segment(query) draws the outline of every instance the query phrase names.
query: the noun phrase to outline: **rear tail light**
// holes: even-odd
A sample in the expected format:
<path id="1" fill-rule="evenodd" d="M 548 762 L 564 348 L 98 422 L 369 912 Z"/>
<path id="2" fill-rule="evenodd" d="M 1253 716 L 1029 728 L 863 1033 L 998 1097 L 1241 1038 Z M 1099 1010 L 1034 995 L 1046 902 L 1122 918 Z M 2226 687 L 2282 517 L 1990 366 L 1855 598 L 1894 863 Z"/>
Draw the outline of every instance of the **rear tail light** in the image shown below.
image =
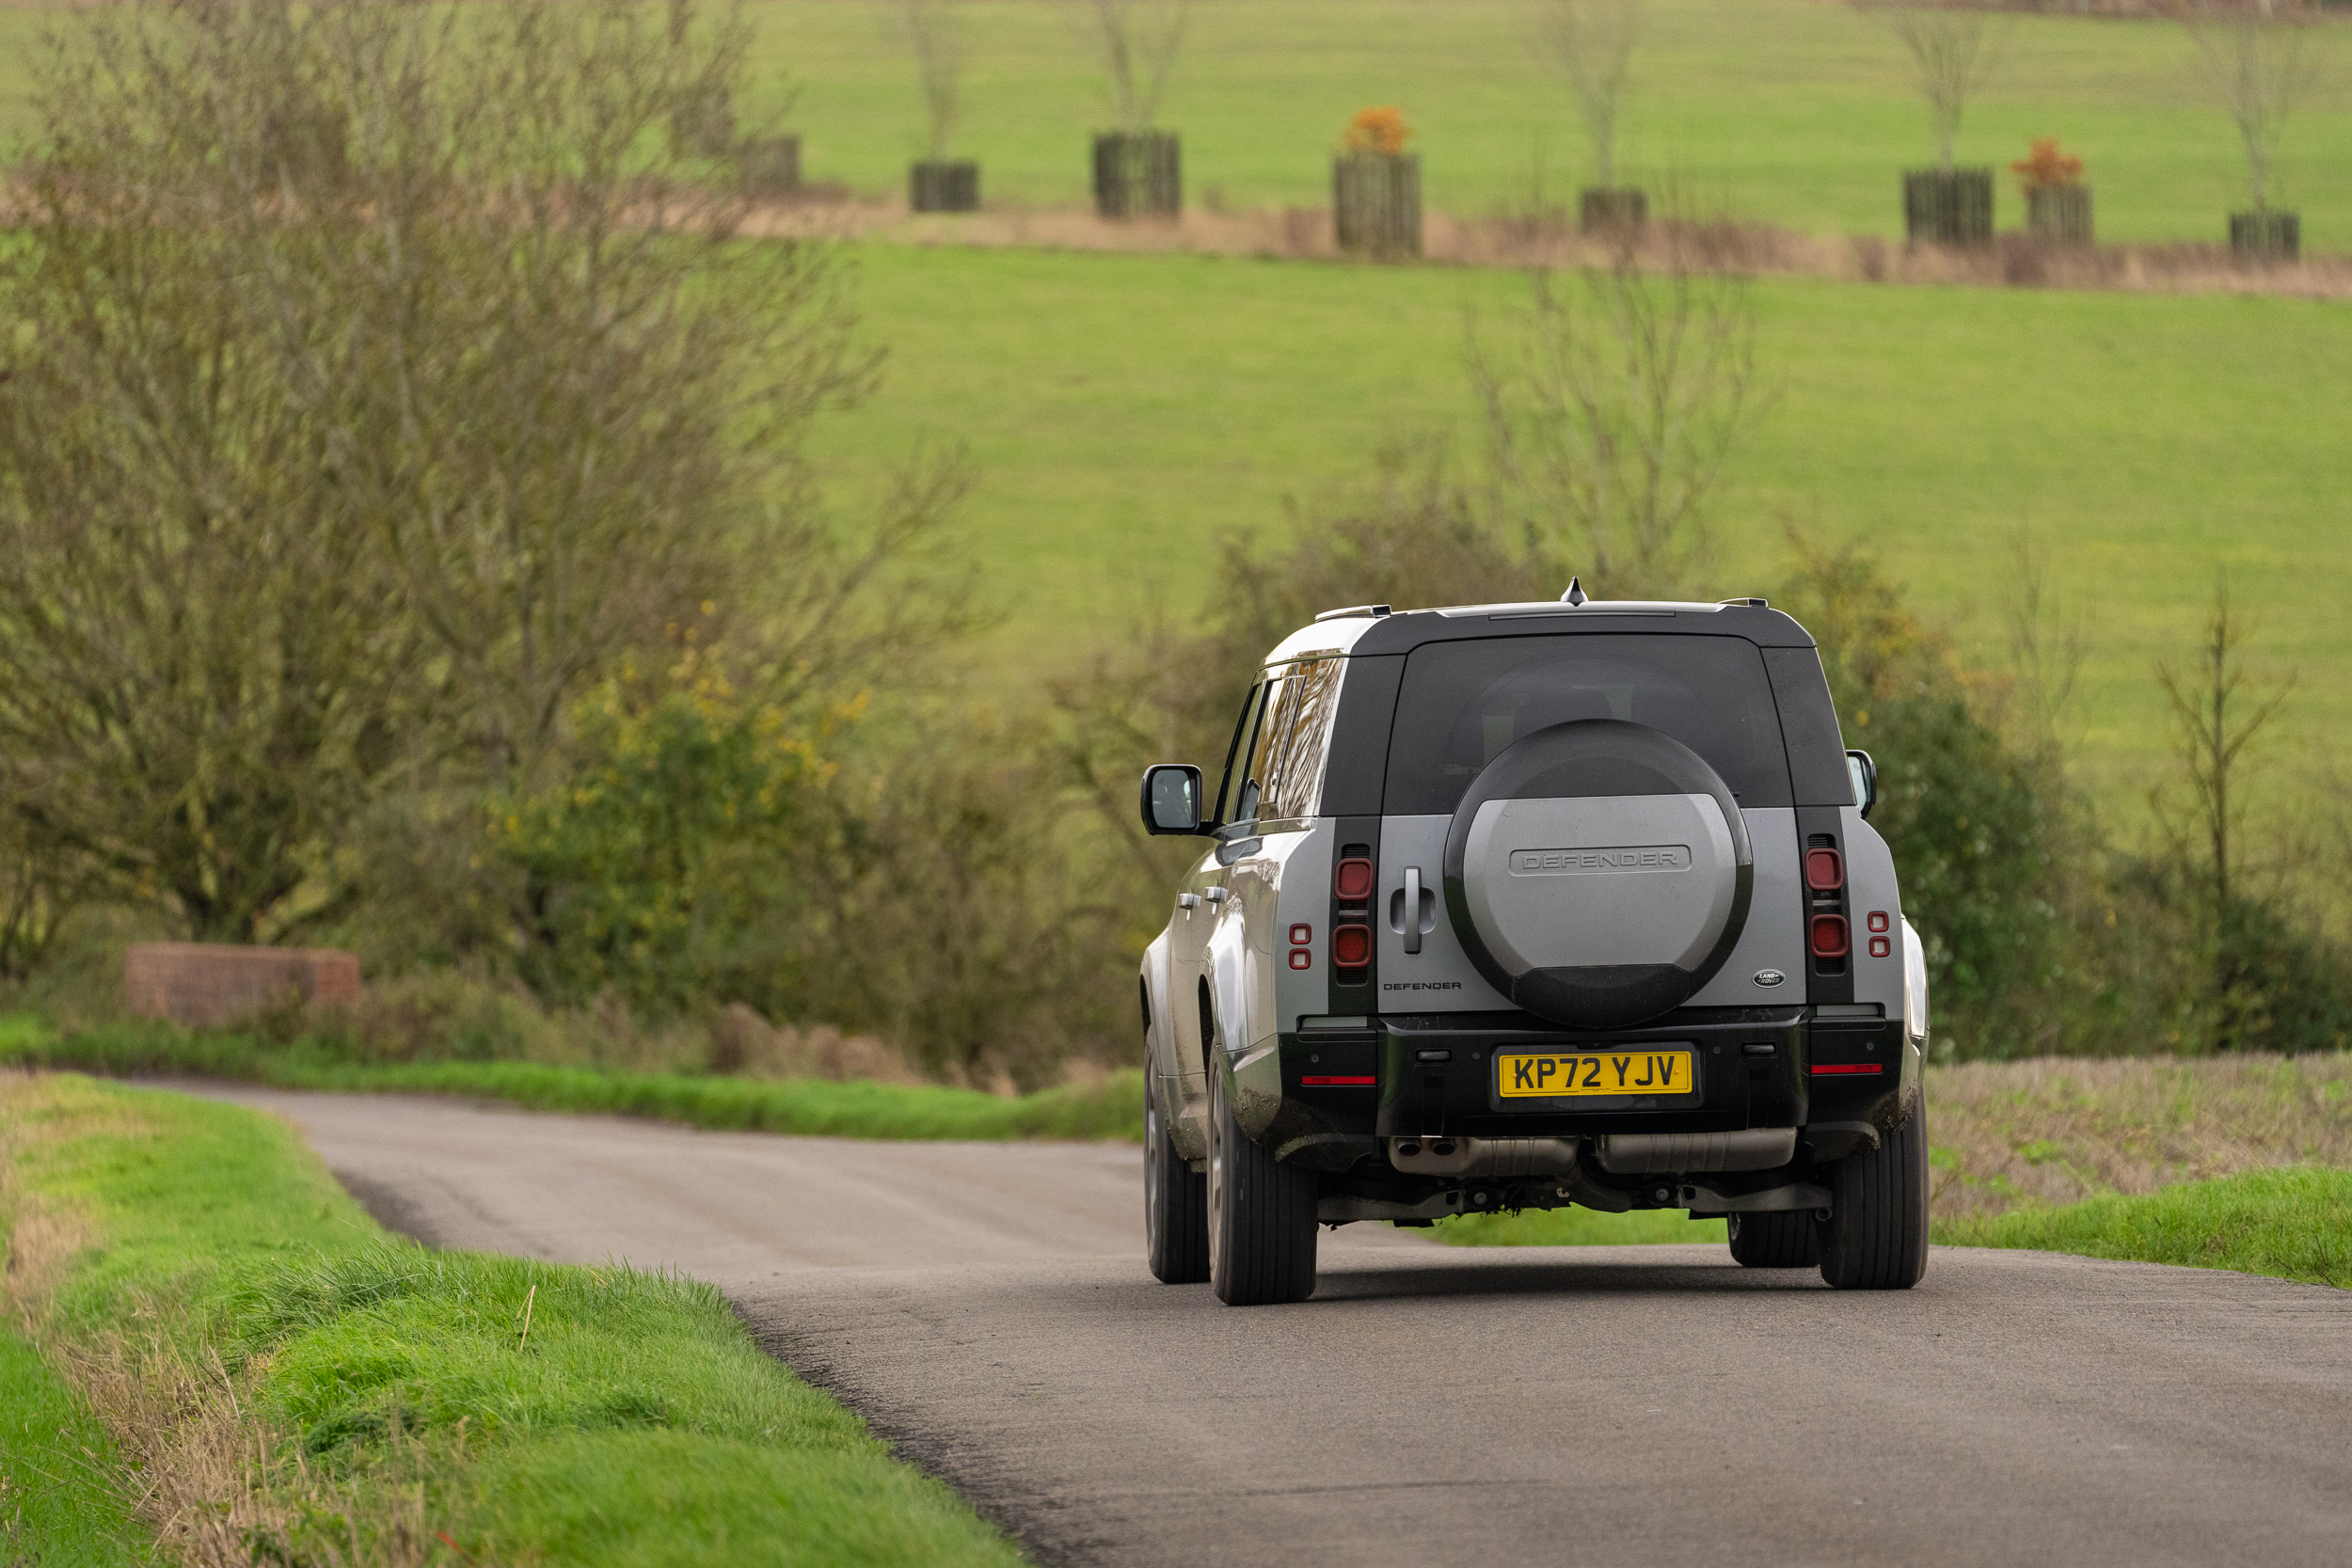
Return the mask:
<path id="1" fill-rule="evenodd" d="M 1311 968 L 1312 960 L 1311 950 L 1304 948 L 1292 949 L 1289 958 L 1289 967 L 1295 971 L 1304 971 Z"/>
<path id="2" fill-rule="evenodd" d="M 1836 848 L 1818 847 L 1807 850 L 1804 862 L 1805 881 L 1809 890 L 1816 893 L 1833 893 L 1843 887 L 1845 879 L 1841 854 Z"/>
<path id="3" fill-rule="evenodd" d="M 1812 917 L 1809 929 L 1811 953 L 1817 958 L 1825 959 L 1844 958 L 1850 950 L 1848 923 L 1843 916 L 1832 914 L 1819 914 Z"/>
<path id="4" fill-rule="evenodd" d="M 1303 1086 L 1376 1086 L 1376 1077 L 1369 1075 L 1305 1075 L 1299 1080 Z"/>
<path id="5" fill-rule="evenodd" d="M 1868 948 L 1870 956 L 1882 958 L 1891 957 L 1891 939 L 1883 936 L 1874 936 L 1869 939 Z"/>
<path id="6" fill-rule="evenodd" d="M 1363 925 L 1345 925 L 1334 928 L 1331 938 L 1331 957 L 1333 964 L 1342 968 L 1362 968 L 1370 963 L 1372 941 L 1370 927 Z"/>
<path id="7" fill-rule="evenodd" d="M 1349 858 L 1339 861 L 1335 869 L 1334 888 L 1337 898 L 1343 903 L 1354 905 L 1368 905 L 1375 884 L 1375 867 L 1369 858 Z"/>
<path id="8" fill-rule="evenodd" d="M 1867 1064 L 1814 1064 L 1810 1069 L 1812 1075 L 1822 1076 L 1844 1075 L 1879 1075 L 1883 1071 L 1881 1064 L 1871 1063 Z"/>

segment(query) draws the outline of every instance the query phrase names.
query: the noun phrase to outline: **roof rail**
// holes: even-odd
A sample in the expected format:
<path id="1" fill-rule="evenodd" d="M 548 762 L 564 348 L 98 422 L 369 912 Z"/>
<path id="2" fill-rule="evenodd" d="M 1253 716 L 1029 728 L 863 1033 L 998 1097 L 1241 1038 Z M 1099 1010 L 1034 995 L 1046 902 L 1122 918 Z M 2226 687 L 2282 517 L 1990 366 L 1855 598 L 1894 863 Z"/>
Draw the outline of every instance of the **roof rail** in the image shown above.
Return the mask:
<path id="1" fill-rule="evenodd" d="M 1720 602 L 1721 606 L 1727 607 L 1737 606 L 1761 609 L 1770 607 L 1768 601 L 1761 597 L 1728 598 Z"/>
<path id="2" fill-rule="evenodd" d="M 1314 622 L 1319 623 L 1340 618 L 1361 617 L 1379 617 L 1392 614 L 1392 608 L 1386 603 L 1328 610 L 1314 615 Z"/>

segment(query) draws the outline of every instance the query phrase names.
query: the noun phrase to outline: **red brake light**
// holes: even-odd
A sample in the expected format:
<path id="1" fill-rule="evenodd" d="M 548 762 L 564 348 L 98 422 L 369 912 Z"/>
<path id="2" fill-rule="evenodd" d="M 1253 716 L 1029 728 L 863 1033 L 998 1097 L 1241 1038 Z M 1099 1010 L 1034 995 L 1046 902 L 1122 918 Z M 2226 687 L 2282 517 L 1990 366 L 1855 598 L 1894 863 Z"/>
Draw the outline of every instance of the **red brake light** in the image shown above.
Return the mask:
<path id="1" fill-rule="evenodd" d="M 1805 881 L 1809 890 L 1816 893 L 1834 893 L 1843 886 L 1845 879 L 1841 854 L 1836 848 L 1817 847 L 1806 851 L 1804 865 Z"/>
<path id="2" fill-rule="evenodd" d="M 1833 914 L 1820 914 L 1813 917 L 1810 924 L 1810 950 L 1815 957 L 1825 959 L 1845 958 L 1850 949 L 1848 924 L 1844 917 Z"/>
<path id="3" fill-rule="evenodd" d="M 1372 861 L 1365 858 L 1342 859 L 1336 865 L 1334 883 L 1336 895 L 1343 903 L 1364 904 L 1369 902 L 1375 884 L 1375 868 Z"/>
<path id="4" fill-rule="evenodd" d="M 1331 957 L 1334 964 L 1343 968 L 1359 968 L 1368 964 L 1371 957 L 1371 932 L 1369 927 L 1360 925 L 1348 925 L 1335 927 L 1331 940 Z"/>
<path id="5" fill-rule="evenodd" d="M 1303 1086 L 1375 1086 L 1377 1081 L 1375 1077 L 1367 1075 L 1307 1075 L 1301 1077 L 1300 1082 Z"/>
<path id="6" fill-rule="evenodd" d="M 1881 1064 L 1816 1064 L 1811 1067 L 1811 1075 L 1878 1075 L 1883 1071 Z"/>

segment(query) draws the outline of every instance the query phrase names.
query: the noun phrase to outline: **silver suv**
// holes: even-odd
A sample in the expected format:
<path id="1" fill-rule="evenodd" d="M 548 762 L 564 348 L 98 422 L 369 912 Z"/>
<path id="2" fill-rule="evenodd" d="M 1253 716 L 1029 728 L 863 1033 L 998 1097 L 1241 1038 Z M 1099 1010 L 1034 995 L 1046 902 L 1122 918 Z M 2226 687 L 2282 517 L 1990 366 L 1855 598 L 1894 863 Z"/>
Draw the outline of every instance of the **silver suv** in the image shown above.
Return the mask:
<path id="1" fill-rule="evenodd" d="M 1149 832 L 1211 837 L 1143 960 L 1149 1264 L 1163 1282 L 1208 1281 L 1234 1306 L 1303 1300 L 1314 1290 L 1317 1226 L 1558 1207 L 1675 1210 L 1728 1219 L 1732 1258 L 1752 1267 L 1818 1267 L 1833 1287 L 1908 1289 L 1925 1270 L 1928 1189 L 1920 1069 L 1927 1033 L 1926 973 L 1885 843 L 1867 822 L 1876 785 L 1867 753 L 1846 751 L 1815 643 L 1801 625 L 1756 598 L 1708 604 L 1587 601 L 1575 586 L 1565 600 L 1391 613 L 1385 605 L 1329 611 L 1274 648 L 1243 704 L 1213 797 L 1199 768 L 1159 764 L 1144 774 L 1141 809 Z"/>

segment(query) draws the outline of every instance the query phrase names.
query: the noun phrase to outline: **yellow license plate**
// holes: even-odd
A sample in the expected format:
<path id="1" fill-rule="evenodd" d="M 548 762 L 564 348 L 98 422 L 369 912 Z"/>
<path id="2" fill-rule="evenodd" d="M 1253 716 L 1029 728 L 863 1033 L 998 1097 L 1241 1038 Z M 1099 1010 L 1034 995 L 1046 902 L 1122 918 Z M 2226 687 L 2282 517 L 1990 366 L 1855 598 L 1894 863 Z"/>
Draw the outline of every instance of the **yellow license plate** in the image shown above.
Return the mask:
<path id="1" fill-rule="evenodd" d="M 1694 1053 L 1686 1049 L 1562 1053 L 1508 1053 L 1496 1056 L 1502 1099 L 1537 1099 L 1684 1095 L 1696 1092 Z"/>

